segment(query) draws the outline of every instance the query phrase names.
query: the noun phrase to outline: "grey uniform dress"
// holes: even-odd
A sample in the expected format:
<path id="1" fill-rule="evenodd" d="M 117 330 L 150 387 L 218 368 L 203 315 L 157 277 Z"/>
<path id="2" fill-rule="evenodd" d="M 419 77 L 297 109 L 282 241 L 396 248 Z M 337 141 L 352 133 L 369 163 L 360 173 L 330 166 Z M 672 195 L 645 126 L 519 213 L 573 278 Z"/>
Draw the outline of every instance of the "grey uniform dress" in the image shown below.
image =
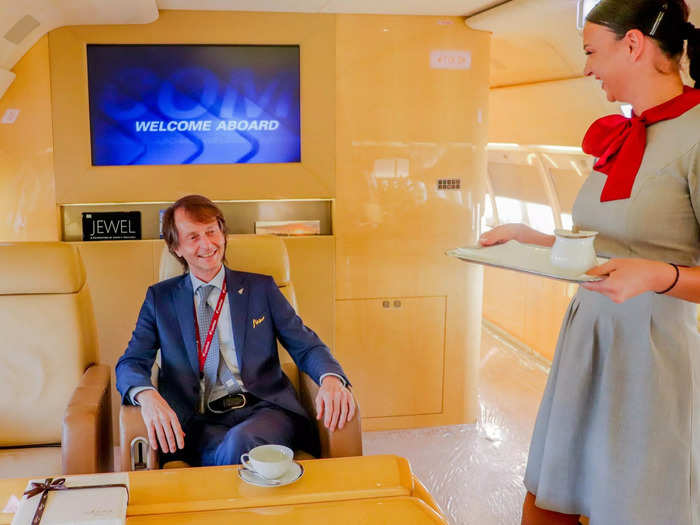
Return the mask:
<path id="1" fill-rule="evenodd" d="M 550 374 L 535 425 L 525 478 L 525 487 L 537 496 L 536 506 L 565 513 L 590 516 L 592 525 L 700 524 L 700 338 L 697 331 L 696 304 L 649 292 L 617 305 L 601 294 L 579 288 L 565 313 Z M 629 199 L 600 203 L 600 195 L 607 176 L 593 171 L 585 182 L 573 207 L 574 222 L 584 229 L 600 232 L 595 248 L 600 256 L 642 258 L 693 266 L 700 264 L 700 105 L 675 118 L 648 126 L 646 151 Z"/>

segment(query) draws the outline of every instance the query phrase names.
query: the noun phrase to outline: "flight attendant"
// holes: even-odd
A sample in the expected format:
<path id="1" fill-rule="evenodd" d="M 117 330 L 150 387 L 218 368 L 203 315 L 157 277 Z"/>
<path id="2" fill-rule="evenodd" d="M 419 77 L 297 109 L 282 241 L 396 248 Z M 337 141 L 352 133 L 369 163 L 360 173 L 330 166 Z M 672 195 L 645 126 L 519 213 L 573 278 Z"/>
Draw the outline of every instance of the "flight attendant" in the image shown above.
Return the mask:
<path id="1" fill-rule="evenodd" d="M 523 508 L 522 524 L 577 524 L 580 515 L 589 516 L 591 525 L 700 524 L 700 347 L 695 304 L 700 297 L 700 91 L 683 85 L 679 67 L 686 43 L 692 79 L 700 79 L 700 38 L 698 29 L 688 22 L 689 9 L 683 0 L 603 0 L 588 14 L 582 37 L 587 60 L 584 73 L 601 81 L 608 100 L 632 103 L 634 117 L 610 116 L 595 121 L 583 140 L 583 150 L 597 158 L 594 169 L 581 188 L 573 209 L 574 224 L 583 229 L 599 231 L 595 250 L 610 261 L 589 271 L 605 279 L 581 285 L 565 314 L 551 370 L 534 429 L 524 483 L 528 491 Z M 479 241 L 486 246 L 512 240 L 551 246 L 555 237 L 512 223 L 486 232 Z"/>

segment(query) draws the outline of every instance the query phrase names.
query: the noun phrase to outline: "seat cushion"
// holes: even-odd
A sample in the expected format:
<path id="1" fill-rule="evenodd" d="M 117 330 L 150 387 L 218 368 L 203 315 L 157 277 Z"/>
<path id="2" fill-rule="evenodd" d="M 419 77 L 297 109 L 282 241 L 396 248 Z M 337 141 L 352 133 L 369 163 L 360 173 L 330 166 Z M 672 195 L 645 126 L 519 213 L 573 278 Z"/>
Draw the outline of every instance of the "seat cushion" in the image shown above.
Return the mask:
<path id="1" fill-rule="evenodd" d="M 10 449 L 0 449 L 0 478 L 7 478 L 28 477 L 37 478 L 53 476 L 62 474 L 62 449 L 58 446 L 44 446 L 40 447 L 34 447 Z"/>
<path id="2" fill-rule="evenodd" d="M 61 441 L 63 416 L 69 401 L 87 366 L 95 361 L 96 340 L 89 293 L 85 285 L 78 294 L 0 295 L 0 331 L 2 338 L 0 345 L 0 447 L 8 447 L 57 443 Z"/>

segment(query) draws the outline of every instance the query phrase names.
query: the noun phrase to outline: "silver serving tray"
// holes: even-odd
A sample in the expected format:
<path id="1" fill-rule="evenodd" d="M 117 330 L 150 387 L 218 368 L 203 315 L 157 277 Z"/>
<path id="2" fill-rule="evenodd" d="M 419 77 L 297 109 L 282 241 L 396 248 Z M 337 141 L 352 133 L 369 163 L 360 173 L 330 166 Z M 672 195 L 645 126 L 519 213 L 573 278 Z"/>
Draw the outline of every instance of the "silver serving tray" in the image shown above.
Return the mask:
<path id="1" fill-rule="evenodd" d="M 601 281 L 604 277 L 592 276 L 585 274 L 574 275 L 553 265 L 550 260 L 551 248 L 522 243 L 512 240 L 503 244 L 486 247 L 479 246 L 463 247 L 447 251 L 447 255 L 469 262 L 526 273 L 568 282 L 577 283 Z M 604 264 L 609 259 L 598 257 L 599 264 Z"/>

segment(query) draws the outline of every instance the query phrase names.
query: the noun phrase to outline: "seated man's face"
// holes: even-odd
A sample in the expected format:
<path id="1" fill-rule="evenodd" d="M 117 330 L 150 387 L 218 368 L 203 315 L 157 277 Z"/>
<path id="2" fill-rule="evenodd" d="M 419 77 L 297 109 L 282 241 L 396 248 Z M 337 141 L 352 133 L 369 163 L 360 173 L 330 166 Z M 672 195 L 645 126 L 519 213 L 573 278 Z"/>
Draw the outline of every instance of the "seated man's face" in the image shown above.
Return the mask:
<path id="1" fill-rule="evenodd" d="M 178 208 L 175 212 L 174 217 L 175 224 L 178 234 L 178 247 L 174 250 L 177 255 L 184 258 L 188 264 L 191 272 L 197 277 L 207 282 L 216 275 L 220 268 L 224 256 L 225 246 L 225 238 L 216 219 L 206 222 L 197 222 L 182 209 Z"/>

